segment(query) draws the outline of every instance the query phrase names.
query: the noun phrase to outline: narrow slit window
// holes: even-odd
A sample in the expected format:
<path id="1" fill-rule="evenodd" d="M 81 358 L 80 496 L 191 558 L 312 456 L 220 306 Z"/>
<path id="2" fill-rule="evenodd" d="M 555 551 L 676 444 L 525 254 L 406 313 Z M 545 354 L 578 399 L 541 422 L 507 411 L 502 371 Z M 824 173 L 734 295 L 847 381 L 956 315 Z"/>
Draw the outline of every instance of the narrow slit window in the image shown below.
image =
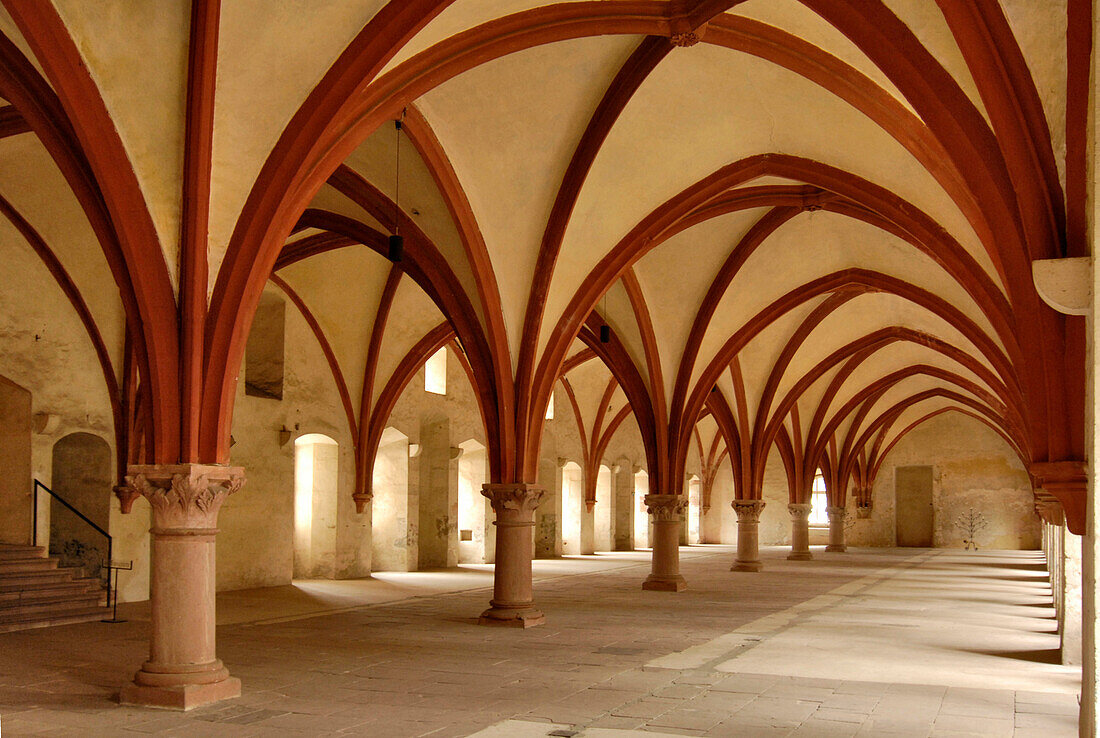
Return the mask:
<path id="1" fill-rule="evenodd" d="M 552 392 L 549 398 L 545 415 L 545 420 L 553 420 L 555 407 L 554 402 L 554 392 Z"/>
<path id="2" fill-rule="evenodd" d="M 447 349 L 443 347 L 430 357 L 425 364 L 425 390 L 434 394 L 445 395 L 446 391 Z"/>

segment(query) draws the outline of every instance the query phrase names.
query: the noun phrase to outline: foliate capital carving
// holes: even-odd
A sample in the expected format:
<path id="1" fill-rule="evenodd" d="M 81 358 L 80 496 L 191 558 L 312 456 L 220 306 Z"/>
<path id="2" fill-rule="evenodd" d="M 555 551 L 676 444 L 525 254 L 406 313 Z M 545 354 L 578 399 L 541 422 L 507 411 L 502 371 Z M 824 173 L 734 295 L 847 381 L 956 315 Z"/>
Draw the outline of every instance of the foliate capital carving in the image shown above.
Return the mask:
<path id="1" fill-rule="evenodd" d="M 217 465 L 187 464 L 170 465 L 131 465 L 126 476 L 126 485 L 115 490 L 126 512 L 138 495 L 145 497 L 153 509 L 153 530 L 211 530 L 216 527 L 217 515 L 226 498 L 240 489 L 245 481 L 243 468 Z"/>
<path id="2" fill-rule="evenodd" d="M 788 506 L 788 511 L 793 521 L 807 520 L 812 509 L 812 504 L 808 503 L 790 503 Z"/>
<path id="3" fill-rule="evenodd" d="M 767 504 L 762 500 L 733 500 L 731 504 L 736 514 L 739 523 L 759 523 L 760 514 Z"/>
<path id="4" fill-rule="evenodd" d="M 846 516 L 846 508 L 842 506 L 828 506 L 826 510 L 828 518 L 830 522 L 837 520 L 843 521 Z"/>
<path id="5" fill-rule="evenodd" d="M 530 519 L 547 494 L 544 488 L 524 483 L 513 484 L 483 484 L 482 495 L 489 499 L 494 512 L 498 518 L 505 517 L 510 517 Z"/>
<path id="6" fill-rule="evenodd" d="M 680 521 L 688 502 L 687 498 L 679 495 L 657 494 L 648 494 L 642 499 L 647 507 L 647 512 L 654 516 L 654 522 L 676 522 Z"/>
<path id="7" fill-rule="evenodd" d="M 858 519 L 868 519 L 872 516 L 873 507 L 871 504 L 857 504 L 856 511 Z"/>

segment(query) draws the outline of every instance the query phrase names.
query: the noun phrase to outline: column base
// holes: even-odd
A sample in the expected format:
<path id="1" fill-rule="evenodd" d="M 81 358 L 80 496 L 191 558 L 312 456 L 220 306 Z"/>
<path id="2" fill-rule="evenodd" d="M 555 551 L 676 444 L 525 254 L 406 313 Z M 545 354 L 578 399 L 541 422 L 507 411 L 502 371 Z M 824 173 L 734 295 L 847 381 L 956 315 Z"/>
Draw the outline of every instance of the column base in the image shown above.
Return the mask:
<path id="1" fill-rule="evenodd" d="M 677 592 L 685 590 L 687 587 L 686 581 L 682 575 L 666 576 L 658 577 L 650 574 L 642 585 L 642 590 L 655 591 L 664 591 Z"/>
<path id="2" fill-rule="evenodd" d="M 220 681 L 206 684 L 188 684 L 173 686 L 147 686 L 131 682 L 123 686 L 120 692 L 119 701 L 121 705 L 131 705 L 187 711 L 197 707 L 241 696 L 241 680 L 235 677 L 228 677 Z"/>
<path id="3" fill-rule="evenodd" d="M 532 602 L 530 606 L 520 607 L 503 607 L 491 602 L 491 607 L 482 613 L 478 621 L 479 625 L 506 627 L 528 628 L 537 626 L 545 623 L 545 615 L 534 607 Z"/>
<path id="4" fill-rule="evenodd" d="M 847 548 L 846 545 L 840 544 L 841 545 L 828 544 L 825 549 L 826 552 L 846 552 Z"/>
<path id="5" fill-rule="evenodd" d="M 804 561 L 813 559 L 812 552 L 791 552 L 786 558 L 789 560 Z"/>
<path id="6" fill-rule="evenodd" d="M 762 570 L 762 562 L 758 561 L 735 561 L 730 569 L 731 571 L 754 572 L 758 572 Z"/>

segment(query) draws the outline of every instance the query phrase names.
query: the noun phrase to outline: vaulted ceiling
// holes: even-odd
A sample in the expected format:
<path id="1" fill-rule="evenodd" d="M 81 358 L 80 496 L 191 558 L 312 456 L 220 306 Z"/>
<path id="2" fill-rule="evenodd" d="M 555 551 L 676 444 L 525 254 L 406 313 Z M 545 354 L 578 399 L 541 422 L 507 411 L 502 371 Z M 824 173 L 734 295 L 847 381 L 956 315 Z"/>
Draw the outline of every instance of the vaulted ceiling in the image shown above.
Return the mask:
<path id="1" fill-rule="evenodd" d="M 233 383 L 255 302 L 269 277 L 310 315 L 344 386 L 345 409 L 366 450 L 389 382 L 430 349 L 455 339 L 482 400 L 494 478 L 522 480 L 535 474 L 545 405 L 568 359 L 589 350 L 609 368 L 585 406 L 591 419 L 605 390 L 630 407 L 643 436 L 654 488 L 677 492 L 687 457 L 720 433 L 736 472 L 739 497 L 757 497 L 766 454 L 778 444 L 796 487 L 808 489 L 807 469 L 828 468 L 832 487 L 866 486 L 886 451 L 913 425 L 947 409 L 967 413 L 998 431 L 1027 464 L 1083 459 L 1083 327 L 1042 304 L 1031 283 L 1032 260 L 1084 254 L 1085 133 L 1091 20 L 1089 2 L 874 0 L 608 0 L 550 3 L 527 0 L 320 0 L 306 4 L 167 2 L 141 9 L 128 2 L 4 0 L 0 127 L 0 192 L 8 203 L 2 238 L 14 240 L 21 218 L 38 233 L 85 303 L 104 345 L 106 373 L 123 382 L 123 324 L 129 321 L 138 369 L 150 388 L 151 433 L 164 456 L 225 456 Z M 389 234 L 405 237 L 405 255 L 397 265 L 386 258 Z M 704 417 L 706 442 L 692 437 Z"/>

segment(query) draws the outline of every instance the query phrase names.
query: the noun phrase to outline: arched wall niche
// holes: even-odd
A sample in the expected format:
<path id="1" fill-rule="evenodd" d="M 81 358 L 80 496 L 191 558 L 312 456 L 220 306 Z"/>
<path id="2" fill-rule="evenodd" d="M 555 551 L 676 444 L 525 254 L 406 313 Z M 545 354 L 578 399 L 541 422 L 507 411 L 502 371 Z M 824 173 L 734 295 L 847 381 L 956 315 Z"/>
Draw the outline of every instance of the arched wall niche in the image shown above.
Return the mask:
<path id="1" fill-rule="evenodd" d="M 416 494 L 410 494 L 409 473 L 409 438 L 394 427 L 386 427 L 383 432 L 373 468 L 371 513 L 372 551 L 371 571 L 411 571 L 416 570 L 418 517 L 416 513 Z"/>
<path id="2" fill-rule="evenodd" d="M 74 432 L 63 437 L 53 446 L 51 479 L 54 492 L 104 531 L 109 531 L 113 484 L 111 447 L 107 441 L 96 435 L 84 432 Z M 108 556 L 107 539 L 56 499 L 51 498 L 49 505 L 49 553 L 58 557 L 61 566 L 83 567 L 86 576 L 99 576 Z"/>
<path id="3" fill-rule="evenodd" d="M 649 476 L 646 470 L 640 469 L 634 473 L 634 483 L 633 500 L 634 510 L 633 543 L 636 549 L 649 547 L 651 530 L 650 518 L 643 498 L 649 493 Z"/>
<path id="4" fill-rule="evenodd" d="M 561 519 L 562 523 L 562 553 L 568 555 L 577 555 L 583 553 L 582 532 L 582 519 L 584 515 L 584 488 L 583 471 L 577 463 L 570 461 L 565 463 L 562 469 Z"/>
<path id="5" fill-rule="evenodd" d="M 458 444 L 462 451 L 458 466 L 458 502 L 459 564 L 477 564 L 492 563 L 495 544 L 495 530 L 492 525 L 493 515 L 488 499 L 481 494 L 482 487 L 488 480 L 488 455 L 484 445 L 473 439 L 469 439 Z"/>
<path id="6" fill-rule="evenodd" d="M 596 502 L 594 507 L 595 551 L 614 551 L 615 497 L 612 485 L 612 470 L 606 465 L 599 466 L 596 482 Z"/>
<path id="7" fill-rule="evenodd" d="M 688 504 L 685 519 L 683 523 L 681 538 L 682 543 L 689 545 L 701 543 L 701 481 L 697 475 L 693 474 L 688 477 L 687 489 L 688 497 Z"/>
<path id="8" fill-rule="evenodd" d="M 30 544 L 32 539 L 32 446 L 31 442 L 32 424 L 32 397 L 30 391 L 0 375 L 0 471 L 0 531 L 0 542 L 14 544 Z"/>
<path id="9" fill-rule="evenodd" d="M 323 434 L 309 433 L 295 439 L 294 503 L 294 578 L 335 578 L 337 499 L 339 484 L 339 446 L 335 440 Z"/>

